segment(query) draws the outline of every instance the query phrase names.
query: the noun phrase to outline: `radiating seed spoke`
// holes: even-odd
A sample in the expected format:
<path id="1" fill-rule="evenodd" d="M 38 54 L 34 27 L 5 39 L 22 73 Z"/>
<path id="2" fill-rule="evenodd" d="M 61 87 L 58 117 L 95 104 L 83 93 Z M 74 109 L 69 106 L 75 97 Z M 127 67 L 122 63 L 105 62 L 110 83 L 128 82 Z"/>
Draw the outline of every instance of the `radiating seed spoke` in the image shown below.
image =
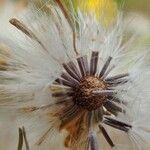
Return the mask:
<path id="1" fill-rule="evenodd" d="M 105 63 L 99 75 L 100 78 L 104 75 L 108 67 L 109 66 L 112 59 L 112 57 L 109 57 Z"/>
<path id="2" fill-rule="evenodd" d="M 106 96 L 111 96 L 117 93 L 116 91 L 112 90 L 96 90 L 92 92 L 94 94 L 98 96 L 98 95 L 103 96 L 103 95 Z"/>
<path id="3" fill-rule="evenodd" d="M 118 112 L 124 112 L 124 110 L 119 106 L 118 106 L 113 102 L 109 100 L 107 100 L 104 104 L 104 105 L 109 112 L 111 110 L 117 113 Z"/>
<path id="4" fill-rule="evenodd" d="M 90 71 L 89 70 L 88 63 L 87 56 L 85 56 L 77 58 L 78 66 L 79 64 L 80 71 L 82 75 L 82 77 L 86 76 L 87 74 L 88 76 Z"/>
<path id="5" fill-rule="evenodd" d="M 79 78 L 81 78 L 81 75 L 79 70 L 75 63 L 72 61 L 71 60 L 68 64 L 71 69 L 76 73 Z"/>
<path id="6" fill-rule="evenodd" d="M 25 143 L 26 150 L 29 150 L 29 146 L 26 134 L 25 128 L 23 127 L 21 128 L 19 128 L 19 139 L 18 146 L 18 150 L 22 150 L 23 148 L 23 143 Z"/>
<path id="7" fill-rule="evenodd" d="M 110 122 L 112 122 L 114 124 L 127 127 L 132 128 L 132 126 L 128 124 L 123 122 L 110 117 L 105 116 L 104 118 Z"/>
<path id="8" fill-rule="evenodd" d="M 19 128 L 19 137 L 18 146 L 18 150 L 22 150 L 23 146 L 23 133 L 21 128 Z"/>
<path id="9" fill-rule="evenodd" d="M 115 146 L 113 142 L 109 136 L 107 132 L 103 126 L 101 125 L 99 125 L 99 127 L 102 133 L 106 140 L 112 148 L 113 147 Z"/>
<path id="10" fill-rule="evenodd" d="M 80 81 L 80 77 L 81 79 L 80 74 L 77 68 L 73 62 L 69 62 L 68 64 L 63 64 L 63 66 L 67 73 L 72 77 L 78 81 Z"/>
<path id="11" fill-rule="evenodd" d="M 129 73 L 124 73 L 126 74 L 121 74 L 111 77 L 105 79 L 105 81 L 112 81 L 116 80 L 130 76 L 129 75 Z"/>
<path id="12" fill-rule="evenodd" d="M 108 96 L 110 97 L 107 97 L 109 101 L 112 101 L 120 104 L 121 102 L 123 105 L 123 102 L 118 98 L 112 96 Z"/>
<path id="13" fill-rule="evenodd" d="M 75 84 L 69 81 L 63 79 L 57 78 L 55 81 L 56 83 L 64 85 L 64 86 L 75 87 Z"/>
<path id="14" fill-rule="evenodd" d="M 104 120 L 103 123 L 105 123 L 105 124 L 117 129 L 122 131 L 126 132 L 130 131 L 128 130 L 130 129 L 124 126 L 121 126 L 113 123 L 107 120 Z"/>
<path id="15" fill-rule="evenodd" d="M 98 150 L 98 144 L 97 140 L 96 135 L 93 134 L 95 133 L 90 133 L 89 142 L 90 142 L 90 146 L 91 150 Z"/>
<path id="16" fill-rule="evenodd" d="M 9 22 L 13 25 L 18 29 L 28 36 L 29 37 L 39 43 L 43 49 L 47 52 L 48 52 L 48 51 L 43 44 L 33 32 L 26 26 L 21 22 L 15 18 L 12 18 Z"/>
<path id="17" fill-rule="evenodd" d="M 73 83 L 75 86 L 79 85 L 79 82 L 66 73 L 62 73 L 61 77 L 69 82 Z"/>
<path id="18" fill-rule="evenodd" d="M 90 62 L 90 75 L 95 75 L 96 71 L 97 71 L 97 67 L 98 63 L 99 52 L 93 51 L 92 50 L 92 54 Z"/>
<path id="19" fill-rule="evenodd" d="M 107 85 L 108 83 L 110 87 L 114 87 L 119 85 L 127 83 L 129 80 L 127 79 L 118 79 L 120 80 L 110 81 L 106 81 Z"/>
<path id="20" fill-rule="evenodd" d="M 108 69 L 105 73 L 101 78 L 101 79 L 105 80 L 105 79 L 109 74 L 115 67 L 114 65 L 109 68 Z"/>
<path id="21" fill-rule="evenodd" d="M 102 121 L 103 119 L 104 112 L 103 107 L 101 107 L 96 110 L 94 112 L 95 121 L 98 122 Z"/>
<path id="22" fill-rule="evenodd" d="M 26 132 L 24 127 L 22 127 L 22 131 L 23 135 L 26 148 L 26 150 L 29 150 L 29 144 L 27 139 Z"/>
<path id="23" fill-rule="evenodd" d="M 52 93 L 52 96 L 57 98 L 58 97 L 68 97 L 73 96 L 73 91 L 67 91 L 69 92 L 65 91 L 60 91 L 62 92 L 56 92 Z"/>
<path id="24" fill-rule="evenodd" d="M 52 103 L 38 107 L 37 106 L 29 107 L 20 108 L 19 110 L 23 111 L 24 112 L 31 112 L 36 111 L 40 109 L 47 109 L 54 106 L 65 104 L 67 100 L 65 99 L 66 100 L 57 101 L 59 102 Z"/>

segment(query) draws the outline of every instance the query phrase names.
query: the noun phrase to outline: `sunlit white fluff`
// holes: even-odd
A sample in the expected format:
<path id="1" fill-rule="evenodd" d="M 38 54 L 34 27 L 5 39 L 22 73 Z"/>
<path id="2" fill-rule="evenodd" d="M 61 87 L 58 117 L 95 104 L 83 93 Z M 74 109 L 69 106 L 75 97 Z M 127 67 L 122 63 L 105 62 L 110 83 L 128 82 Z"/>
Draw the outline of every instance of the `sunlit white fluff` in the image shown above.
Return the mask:
<path id="1" fill-rule="evenodd" d="M 59 7 L 53 5 L 52 9 L 61 30 L 61 34 L 52 18 L 45 14 L 40 13 L 42 12 L 30 8 L 25 11 L 21 19 L 27 27 L 31 29 L 44 45 L 47 51 L 44 50 L 38 42 L 31 39 L 19 31 L 8 32 L 6 28 L 6 35 L 0 35 L 0 40 L 6 44 L 10 49 L 10 55 L 7 56 L 8 70 L 4 71 L 0 71 L 0 105 L 2 109 L 1 115 L 3 116 L 5 111 L 6 117 L 14 118 L 12 128 L 9 130 L 13 130 L 12 137 L 14 136 L 16 139 L 11 143 L 15 149 L 17 139 L 17 128 L 23 126 L 26 128 L 28 139 L 31 149 L 47 149 L 52 148 L 57 149 L 63 149 L 63 139 L 66 133 L 59 132 L 54 130 L 53 134 L 47 137 L 43 144 L 39 146 L 37 144 L 38 139 L 42 136 L 45 131 L 49 129 L 49 123 L 59 125 L 59 120 L 54 120 L 45 116 L 49 112 L 38 110 L 37 112 L 27 113 L 22 113 L 17 109 L 27 106 L 42 106 L 53 102 L 49 88 L 52 83 L 61 73 L 63 69 L 61 64 L 63 63 L 76 58 L 72 43 L 73 39 L 72 35 L 72 31 L 67 21 Z M 133 125 L 133 128 L 126 134 L 106 126 L 110 132 L 110 135 L 117 144 L 115 148 L 119 150 L 123 148 L 128 149 L 137 150 L 137 148 L 147 150 L 149 149 L 148 144 L 150 144 L 148 140 L 150 135 L 149 121 L 143 121 L 150 113 L 143 111 L 143 107 L 150 104 L 148 97 L 149 95 L 149 66 L 144 67 L 146 62 L 144 60 L 150 51 L 146 49 L 144 53 L 140 52 L 137 54 L 130 42 L 125 43 L 125 45 L 122 45 L 123 33 L 123 24 L 119 19 L 115 26 L 110 29 L 106 29 L 97 22 L 93 16 L 83 15 L 79 10 L 77 19 L 79 26 L 79 36 L 76 45 L 80 55 L 89 55 L 92 49 L 100 52 L 100 57 L 99 68 L 101 68 L 107 57 L 112 56 L 115 67 L 113 71 L 108 75 L 111 76 L 115 75 L 122 71 L 123 73 L 130 72 L 131 82 L 117 88 L 118 93 L 118 97 L 128 102 L 126 110 L 126 116 L 118 116 L 118 118 Z M 99 138 L 103 141 L 99 143 L 99 149 L 104 149 L 109 150 L 110 148 L 102 137 Z M 0 140 L 0 144 L 5 148 L 6 143 Z M 144 118 L 136 121 L 139 114 Z M 2 130 L 8 135 L 9 128 L 7 125 L 8 129 Z M 4 124 L 10 121 L 5 119 Z M 6 54 L 0 51 L 1 56 L 2 55 Z M 2 135 L 0 139 L 5 138 Z M 127 93 L 123 91 L 127 89 Z M 93 130 L 97 132 L 97 128 Z M 8 140 L 6 144 L 10 144 Z M 60 147 L 58 148 L 58 142 Z M 140 124 L 142 127 L 139 128 Z"/>

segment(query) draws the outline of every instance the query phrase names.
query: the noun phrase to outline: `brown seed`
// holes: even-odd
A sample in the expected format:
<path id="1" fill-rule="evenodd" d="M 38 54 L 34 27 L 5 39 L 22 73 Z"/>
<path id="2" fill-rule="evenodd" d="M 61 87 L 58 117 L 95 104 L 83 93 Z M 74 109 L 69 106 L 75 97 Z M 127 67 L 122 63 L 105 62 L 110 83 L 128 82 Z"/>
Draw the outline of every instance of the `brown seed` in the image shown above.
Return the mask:
<path id="1" fill-rule="evenodd" d="M 105 82 L 98 78 L 93 76 L 87 76 L 82 79 L 81 80 L 79 86 L 74 89 L 75 93 L 74 91 L 74 100 L 75 104 L 76 104 L 80 107 L 89 111 L 94 110 L 95 110 L 100 107 L 101 107 L 105 100 L 107 99 L 105 95 L 100 96 L 99 94 L 98 96 L 93 94 L 93 90 L 94 91 L 98 89 L 104 90 L 106 89 L 106 85 Z"/>

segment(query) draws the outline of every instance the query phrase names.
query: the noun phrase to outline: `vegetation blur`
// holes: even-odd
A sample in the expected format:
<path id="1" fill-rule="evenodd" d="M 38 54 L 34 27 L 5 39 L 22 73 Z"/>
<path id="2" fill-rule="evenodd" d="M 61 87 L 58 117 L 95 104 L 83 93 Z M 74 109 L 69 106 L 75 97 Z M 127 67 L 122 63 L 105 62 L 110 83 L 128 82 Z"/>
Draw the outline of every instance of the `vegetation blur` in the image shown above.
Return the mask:
<path id="1" fill-rule="evenodd" d="M 114 7 L 114 1 L 117 2 L 118 5 L 122 5 L 122 4 L 124 5 L 124 9 L 127 11 L 135 12 L 144 14 L 145 15 L 150 17 L 150 1 L 148 0 L 137 0 L 139 1 L 135 0 L 72 0 L 75 5 L 75 7 L 79 5 L 82 5 L 83 8 L 83 2 L 86 7 L 87 4 L 90 8 L 90 5 L 95 8 L 102 7 L 98 4 L 104 3 L 102 2 L 107 1 L 107 3 L 111 3 L 108 5 L 112 5 L 112 2 Z M 14 3 L 15 6 L 16 4 L 21 6 L 22 5 L 26 5 L 28 0 L 0 0 L 0 6 L 2 6 L 7 2 L 9 1 Z M 40 5 L 44 4 L 46 2 L 51 1 L 53 0 L 31 0 L 33 1 L 37 4 Z M 69 0 L 63 0 L 67 2 Z"/>

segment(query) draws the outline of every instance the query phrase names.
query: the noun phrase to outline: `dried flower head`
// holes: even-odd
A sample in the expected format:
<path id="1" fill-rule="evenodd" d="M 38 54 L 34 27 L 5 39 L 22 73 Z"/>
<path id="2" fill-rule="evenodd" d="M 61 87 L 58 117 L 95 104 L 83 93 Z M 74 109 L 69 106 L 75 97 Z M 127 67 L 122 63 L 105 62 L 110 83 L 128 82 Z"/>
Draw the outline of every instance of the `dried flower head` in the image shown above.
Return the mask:
<path id="1" fill-rule="evenodd" d="M 61 0 L 56 0 L 53 4 L 47 5 L 50 15 L 44 14 L 32 7 L 27 9 L 21 20 L 14 18 L 9 22 L 19 30 L 7 36 L 0 37 L 0 40 L 6 43 L 11 49 L 9 56 L 0 51 L 0 55 L 7 57 L 6 61 L 5 70 L 0 70 L 0 106 L 5 116 L 10 117 L 14 122 L 10 127 L 19 126 L 24 128 L 19 128 L 19 141 L 18 146 L 22 150 L 23 142 L 23 138 L 25 141 L 26 149 L 59 149 L 63 149 L 67 148 L 73 150 L 91 149 L 92 150 L 102 149 L 106 150 L 113 149 L 136 149 L 148 150 L 150 147 L 150 135 L 148 113 L 144 112 L 148 109 L 144 106 L 150 106 L 148 101 L 149 89 L 148 81 L 149 81 L 149 69 L 144 60 L 149 52 L 147 49 L 143 52 L 137 54 L 130 45 L 133 38 L 126 42 L 123 39 L 123 25 L 119 18 L 115 26 L 110 29 L 105 29 L 93 15 L 89 14 L 87 15 L 78 10 L 77 14 L 68 11 L 64 4 Z M 7 133 L 5 129 L 3 134 Z M 8 146 L 5 144 L 4 149 Z"/>

